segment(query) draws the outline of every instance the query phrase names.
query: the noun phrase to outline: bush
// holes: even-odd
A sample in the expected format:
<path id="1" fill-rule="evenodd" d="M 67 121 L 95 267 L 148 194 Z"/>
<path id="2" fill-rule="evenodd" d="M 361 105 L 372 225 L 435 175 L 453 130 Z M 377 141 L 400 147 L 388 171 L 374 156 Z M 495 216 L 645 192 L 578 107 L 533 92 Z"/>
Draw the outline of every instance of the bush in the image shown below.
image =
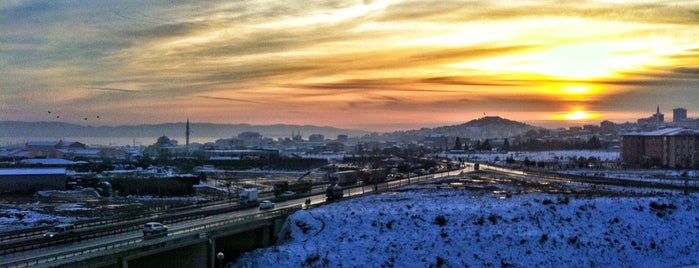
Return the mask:
<path id="1" fill-rule="evenodd" d="M 442 226 L 446 225 L 447 221 L 444 215 L 439 215 L 435 217 L 434 221 L 436 225 Z"/>
<path id="2" fill-rule="evenodd" d="M 445 265 L 446 263 L 445 259 L 444 259 L 439 256 L 438 256 L 436 260 L 436 267 L 441 267 Z"/>
<path id="3" fill-rule="evenodd" d="M 660 204 L 654 201 L 653 200 L 650 204 L 650 207 L 653 209 L 657 210 L 676 209 L 676 206 L 673 204 Z"/>
<path id="4" fill-rule="evenodd" d="M 497 224 L 498 217 L 496 215 L 492 214 L 490 214 L 488 218 L 488 219 L 493 225 Z"/>

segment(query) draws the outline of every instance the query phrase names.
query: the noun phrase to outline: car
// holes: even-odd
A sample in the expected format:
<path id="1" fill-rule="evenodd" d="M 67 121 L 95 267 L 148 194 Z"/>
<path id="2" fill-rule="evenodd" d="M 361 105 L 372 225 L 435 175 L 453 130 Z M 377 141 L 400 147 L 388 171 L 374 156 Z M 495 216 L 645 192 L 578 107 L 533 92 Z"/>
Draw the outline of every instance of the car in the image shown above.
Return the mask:
<path id="1" fill-rule="evenodd" d="M 147 237 L 150 236 L 158 235 L 167 234 L 168 228 L 167 226 L 159 222 L 148 222 L 143 225 L 143 235 Z"/>
<path id="2" fill-rule="evenodd" d="M 276 204 L 268 200 L 266 200 L 259 203 L 259 209 L 270 209 L 274 208 L 275 205 Z"/>
<path id="3" fill-rule="evenodd" d="M 49 238 L 53 238 L 55 237 L 73 233 L 75 230 L 75 226 L 72 224 L 66 223 L 68 224 L 59 224 L 53 227 L 47 231 L 44 235 L 44 237 Z"/>
<path id="4" fill-rule="evenodd" d="M 291 191 L 286 191 L 281 194 L 279 195 L 282 197 L 293 197 L 295 194 L 295 192 Z"/>

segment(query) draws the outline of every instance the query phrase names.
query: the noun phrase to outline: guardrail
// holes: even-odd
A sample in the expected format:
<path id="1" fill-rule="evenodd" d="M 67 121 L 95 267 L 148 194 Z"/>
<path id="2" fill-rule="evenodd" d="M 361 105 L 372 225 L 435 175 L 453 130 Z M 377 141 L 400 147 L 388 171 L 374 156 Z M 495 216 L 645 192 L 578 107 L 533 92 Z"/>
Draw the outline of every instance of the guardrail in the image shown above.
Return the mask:
<path id="1" fill-rule="evenodd" d="M 541 178 L 547 180 L 563 182 L 572 182 L 625 187 L 634 187 L 647 188 L 664 189 L 690 191 L 697 192 L 699 188 L 693 180 L 693 185 L 689 185 L 687 180 L 675 180 L 681 183 L 666 183 L 655 181 L 634 180 L 630 179 L 613 178 L 598 176 L 589 176 L 532 170 L 517 170 L 490 165 L 481 164 L 481 169 L 486 169 L 498 172 L 504 172 L 508 173 Z"/>
<path id="2" fill-rule="evenodd" d="M 112 223 L 88 228 L 76 228 L 76 232 L 72 234 L 52 239 L 46 239 L 40 238 L 24 240 L 10 243 L 0 244 L 0 254 L 7 254 L 70 242 L 96 238 L 107 235 L 137 230 L 145 223 L 151 221 L 159 221 L 167 224 L 203 218 L 217 214 L 234 211 L 241 208 L 240 206 L 223 206 L 211 209 L 197 210 L 187 211 L 159 216 L 126 218 Z"/>
<path id="3" fill-rule="evenodd" d="M 121 215 L 117 217 L 107 219 L 79 221 L 74 224 L 77 229 L 82 229 L 97 226 L 101 226 L 144 218 L 144 217 L 149 218 L 154 217 L 163 213 L 164 212 L 157 207 L 155 211 L 150 210 L 144 212 L 144 209 L 131 209 L 126 211 L 122 211 Z M 5 241 L 16 240 L 44 234 L 48 230 L 53 226 L 44 226 L 42 227 L 38 227 L 4 232 L 0 232 L 0 243 Z M 167 209 L 168 213 L 187 210 L 191 210 L 204 208 L 210 206 L 224 204 L 230 201 L 219 201 L 208 203 L 204 205 L 198 204 L 172 208 Z"/>
<path id="4" fill-rule="evenodd" d="M 17 268 L 35 266 L 63 260 L 88 254 L 117 248 L 135 244 L 142 242 L 143 238 L 131 238 L 95 246 L 87 247 L 70 251 L 43 256 L 24 259 L 24 260 L 7 263 L 0 263 L 1 268 L 10 267 Z M 268 219 L 288 215 L 298 210 L 302 209 L 301 205 L 291 207 L 262 212 L 234 218 L 208 223 L 193 226 L 173 232 L 172 239 L 184 241 L 187 241 L 194 237 L 199 237 L 199 233 L 193 234 L 193 233 L 228 225 L 246 223 L 251 221 Z"/>

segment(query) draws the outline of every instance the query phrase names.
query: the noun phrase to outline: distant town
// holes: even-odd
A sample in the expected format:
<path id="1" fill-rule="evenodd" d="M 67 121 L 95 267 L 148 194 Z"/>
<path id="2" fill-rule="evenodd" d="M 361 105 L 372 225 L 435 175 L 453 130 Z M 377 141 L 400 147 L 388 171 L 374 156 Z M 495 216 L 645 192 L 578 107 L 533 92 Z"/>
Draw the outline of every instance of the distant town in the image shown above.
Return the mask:
<path id="1" fill-rule="evenodd" d="M 688 118 L 686 108 L 673 109 L 673 121 L 666 121 L 658 106 L 655 113 L 634 123 L 619 124 L 604 120 L 598 125 L 587 125 L 562 129 L 544 129 L 497 117 L 486 117 L 456 126 L 381 134 L 375 133 L 354 137 L 342 134 L 332 137 L 312 132 L 306 136 L 299 131 L 290 128 L 288 137 L 273 139 L 252 131 L 246 131 L 205 143 L 193 143 L 189 141 L 191 130 L 189 120 L 181 131 L 186 140 L 180 142 L 163 135 L 150 145 L 100 146 L 91 147 L 79 141 L 56 140 L 50 141 L 40 140 L 27 142 L 23 147 L 3 147 L 0 151 L 0 164 L 4 170 L 0 176 L 14 176 L 12 169 L 24 174 L 38 168 L 37 173 L 46 173 L 42 168 L 57 168 L 60 177 L 78 177 L 116 170 L 123 170 L 118 174 L 142 173 L 146 170 L 157 170 L 168 173 L 197 175 L 196 169 L 204 166 L 237 169 L 288 169 L 305 170 L 323 165 L 344 164 L 358 170 L 364 168 L 383 168 L 397 172 L 409 173 L 441 168 L 438 155 L 462 161 L 478 161 L 468 156 L 481 152 L 551 151 L 558 150 L 604 150 L 620 152 L 620 157 L 603 164 L 608 167 L 621 168 L 625 167 L 644 168 L 654 167 L 696 169 L 699 164 L 699 120 Z M 36 182 L 32 184 L 9 183 L 3 178 L 3 191 L 30 191 L 41 190 L 52 183 Z M 523 166 L 526 159 L 497 159 L 502 164 Z M 58 183 L 48 189 L 66 189 L 65 185 Z M 426 165 L 417 163 L 428 157 L 432 163 Z M 400 159 L 403 163 L 387 159 Z M 295 165 L 283 165 L 285 161 Z M 305 164 L 297 164 L 303 159 Z"/>
<path id="2" fill-rule="evenodd" d="M 647 213 L 643 212 L 646 200 L 681 193 L 686 197 L 699 190 L 699 130 L 696 119 L 686 118 L 686 109 L 674 109 L 673 121 L 666 121 L 658 106 L 655 113 L 634 123 L 619 124 L 611 122 L 560 129 L 546 129 L 494 116 L 488 116 L 459 125 L 386 133 L 371 133 L 355 136 L 340 134 L 329 137 L 321 133 L 305 133 L 291 126 L 287 137 L 267 138 L 261 132 L 246 130 L 206 142 L 191 142 L 192 132 L 203 134 L 188 121 L 182 125 L 180 141 L 163 134 L 149 145 L 89 145 L 79 140 L 31 140 L 21 145 L 0 147 L 0 231 L 4 266 L 29 266 L 45 260 L 43 249 L 75 266 L 81 258 L 72 258 L 94 249 L 77 251 L 60 245 L 98 240 L 98 256 L 84 263 L 101 263 L 106 257 L 125 266 L 150 267 L 163 260 L 157 245 L 177 245 L 166 251 L 176 252 L 193 265 L 171 264 L 175 267 L 211 266 L 214 262 L 232 263 L 247 252 L 270 246 L 283 236 L 282 225 L 298 228 L 305 234 L 310 226 L 300 221 L 291 224 L 285 220 L 289 215 L 315 215 L 295 212 L 354 202 L 363 198 L 431 193 L 432 198 L 457 191 L 456 203 L 468 198 L 495 205 L 513 202 L 515 195 L 521 195 L 544 207 L 537 209 L 557 211 L 553 206 L 570 207 L 569 216 L 584 210 L 582 206 L 568 206 L 569 202 L 594 199 L 617 204 L 619 196 L 632 196 L 634 207 L 626 207 L 623 213 L 638 214 L 655 221 L 690 201 L 661 204 L 651 201 Z M 415 221 L 441 229 L 455 219 L 451 214 L 408 218 L 398 212 L 396 222 Z M 487 208 L 473 224 L 479 228 L 504 221 Z M 387 201 L 397 208 L 388 209 L 395 212 L 405 208 L 428 211 L 433 209 Z M 347 218 L 355 219 L 355 207 L 341 211 Z M 537 246 L 547 242 L 549 230 L 543 230 Z M 695 220 L 689 208 L 682 222 Z M 520 247 L 527 247 L 527 239 L 516 239 Z M 565 219 L 556 213 L 549 222 Z M 199 243 L 196 250 L 189 246 L 189 240 Z M 111 254 L 111 248 L 119 248 L 120 256 Z M 576 245 L 577 238 L 570 238 L 567 245 Z M 391 229 L 393 220 L 380 226 Z M 315 216 L 303 221 L 316 222 Z M 579 226 L 591 225 L 582 221 Z"/>

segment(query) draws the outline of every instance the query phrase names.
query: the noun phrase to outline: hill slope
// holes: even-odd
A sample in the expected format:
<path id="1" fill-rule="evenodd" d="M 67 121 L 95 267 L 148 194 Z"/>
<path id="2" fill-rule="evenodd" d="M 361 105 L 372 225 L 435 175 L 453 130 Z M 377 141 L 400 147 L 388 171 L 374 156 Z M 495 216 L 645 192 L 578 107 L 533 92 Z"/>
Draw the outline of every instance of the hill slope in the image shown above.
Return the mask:
<path id="1" fill-rule="evenodd" d="M 591 198 L 582 196 L 533 193 L 513 196 L 509 198 L 485 192 L 458 190 L 418 190 L 407 192 L 368 196 L 336 203 L 314 209 L 298 211 L 287 219 L 279 245 L 244 254 L 232 267 L 674 267 L 699 264 L 699 242 L 698 195 L 614 197 Z"/>

